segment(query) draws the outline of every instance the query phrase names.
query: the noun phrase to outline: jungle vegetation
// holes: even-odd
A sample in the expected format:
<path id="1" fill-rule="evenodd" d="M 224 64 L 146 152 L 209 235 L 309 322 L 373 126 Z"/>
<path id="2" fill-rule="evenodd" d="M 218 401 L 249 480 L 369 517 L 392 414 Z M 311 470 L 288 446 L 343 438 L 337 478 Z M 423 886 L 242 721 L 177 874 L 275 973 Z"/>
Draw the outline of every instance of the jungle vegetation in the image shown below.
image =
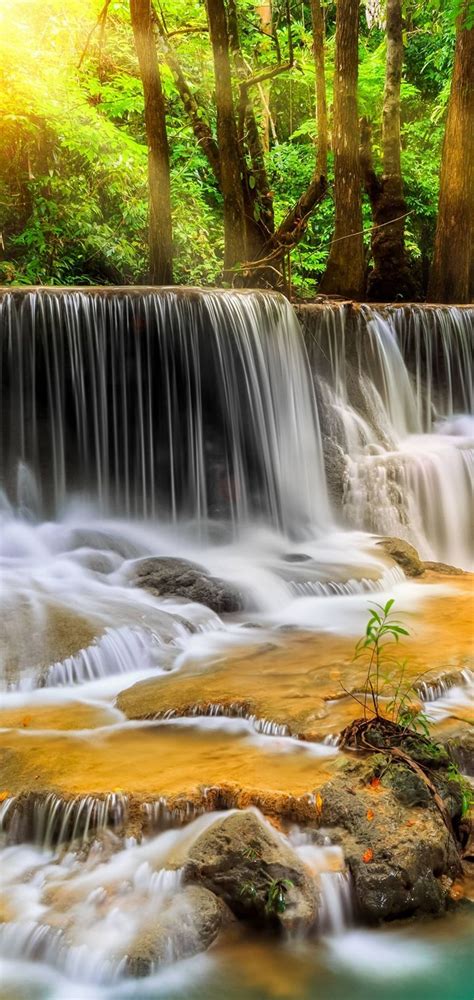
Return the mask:
<path id="1" fill-rule="evenodd" d="M 468 302 L 473 296 L 472 226 L 474 211 L 474 4 L 467 0 L 218 0 L 0 0 L 0 284 L 184 284 L 276 287 L 304 299 L 320 293 L 378 300 L 428 298 L 432 301 Z"/>

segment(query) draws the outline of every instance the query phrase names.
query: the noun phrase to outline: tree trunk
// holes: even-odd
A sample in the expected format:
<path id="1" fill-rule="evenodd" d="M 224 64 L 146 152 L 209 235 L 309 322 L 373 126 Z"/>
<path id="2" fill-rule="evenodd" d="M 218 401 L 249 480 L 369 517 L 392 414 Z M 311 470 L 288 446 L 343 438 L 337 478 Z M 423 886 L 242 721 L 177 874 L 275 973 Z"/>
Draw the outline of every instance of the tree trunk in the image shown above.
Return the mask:
<path id="1" fill-rule="evenodd" d="M 335 180 L 334 186 L 336 211 L 334 235 L 327 266 L 319 289 L 326 294 L 336 294 L 357 299 L 363 296 L 365 283 L 362 229 L 361 182 L 358 135 L 359 131 L 357 97 L 358 59 L 359 0 L 338 0 L 336 22 L 335 80 L 334 89 L 334 130 Z"/>
<path id="2" fill-rule="evenodd" d="M 154 19 L 158 29 L 161 48 L 165 59 L 173 75 L 174 81 L 197 141 L 206 157 L 218 184 L 220 185 L 220 164 L 219 151 L 208 122 L 203 117 L 203 111 L 196 100 L 183 72 L 180 62 L 173 48 L 168 39 L 163 22 L 154 8 L 153 13 Z"/>
<path id="3" fill-rule="evenodd" d="M 321 178 L 327 178 L 328 144 L 328 124 L 326 90 L 325 73 L 325 54 L 324 50 L 325 36 L 324 16 L 320 0 L 311 0 L 311 10 L 313 37 L 313 48 L 315 68 L 316 112 L 317 137 L 316 144 L 316 174 Z"/>
<path id="4" fill-rule="evenodd" d="M 270 147 L 270 83 L 264 84 L 261 87 L 262 121 L 262 145 L 264 152 L 268 152 Z M 260 30 L 264 34 L 271 37 L 273 33 L 272 5 L 271 0 L 260 0 L 257 4 L 257 14 L 259 21 Z"/>
<path id="5" fill-rule="evenodd" d="M 149 217 L 149 277 L 152 284 L 171 284 L 173 280 L 172 261 L 172 232 L 169 153 L 166 125 L 165 106 L 153 32 L 152 12 L 150 0 L 130 0 L 131 19 L 144 96 L 145 122 L 148 147 Z"/>
<path id="6" fill-rule="evenodd" d="M 240 156 L 240 169 L 246 225 L 246 241 L 247 255 L 251 258 L 259 259 L 263 248 L 274 228 L 273 204 L 265 164 L 264 152 L 251 97 L 245 82 L 249 75 L 240 45 L 237 11 L 235 0 L 228 0 L 228 22 L 229 44 L 233 57 L 237 77 L 240 82 L 238 109 L 238 137 Z"/>
<path id="7" fill-rule="evenodd" d="M 467 303 L 474 299 L 473 227 L 474 218 L 474 28 L 466 28 L 466 21 L 469 3 L 465 0 L 457 24 L 456 47 L 442 158 L 438 215 L 433 262 L 428 291 L 429 300 L 434 302 Z"/>
<path id="8" fill-rule="evenodd" d="M 246 260 L 245 214 L 240 172 L 240 154 L 234 108 L 229 51 L 229 38 L 224 0 L 207 0 L 207 9 L 215 72 L 215 91 L 217 111 L 217 137 L 220 156 L 221 189 L 223 198 L 225 247 L 224 256 L 224 275 L 228 280 L 232 280 L 235 266 Z"/>
<path id="9" fill-rule="evenodd" d="M 401 168 L 400 111 L 400 97 L 403 61 L 402 0 L 387 0 L 386 19 L 387 54 L 383 109 L 382 133 L 383 175 L 378 185 L 366 185 L 371 201 L 374 228 L 372 236 L 372 251 L 374 266 L 368 278 L 368 295 L 371 299 L 382 301 L 413 298 L 416 288 L 411 269 L 405 251 L 404 239 L 406 204 L 403 193 L 403 184 Z"/>

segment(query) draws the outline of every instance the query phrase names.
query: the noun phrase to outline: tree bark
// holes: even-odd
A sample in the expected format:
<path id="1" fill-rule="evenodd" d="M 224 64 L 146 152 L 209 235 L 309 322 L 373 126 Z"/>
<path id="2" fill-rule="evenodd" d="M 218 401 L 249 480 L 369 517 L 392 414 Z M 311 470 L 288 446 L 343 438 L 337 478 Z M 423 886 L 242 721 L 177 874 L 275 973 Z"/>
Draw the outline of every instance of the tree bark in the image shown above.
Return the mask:
<path id="1" fill-rule="evenodd" d="M 376 183 L 365 177 L 366 186 L 371 202 L 374 229 L 372 236 L 372 253 L 374 266 L 368 277 L 368 297 L 374 300 L 382 301 L 413 298 L 417 289 L 405 250 L 404 234 L 407 206 L 404 198 L 401 166 L 400 99 L 404 50 L 403 45 L 402 5 L 401 0 L 387 0 L 386 23 L 387 52 L 382 124 L 383 177 Z"/>
<path id="2" fill-rule="evenodd" d="M 267 83 L 261 85 L 262 123 L 262 146 L 265 153 L 269 152 L 270 144 L 270 85 Z M 271 0 L 260 0 L 257 4 L 256 8 L 261 32 L 271 38 L 273 31 L 273 24 L 272 5 Z"/>
<path id="3" fill-rule="evenodd" d="M 197 141 L 208 161 L 217 183 L 220 184 L 220 161 L 218 147 L 208 123 L 203 118 L 203 111 L 196 100 L 183 72 L 180 62 L 170 42 L 161 19 L 154 8 L 154 19 L 158 29 L 160 45 L 165 59 L 173 75 L 175 84 Z"/>
<path id="4" fill-rule="evenodd" d="M 228 280 L 232 280 L 235 266 L 246 260 L 245 212 L 240 172 L 240 154 L 234 108 L 229 50 L 229 37 L 224 0 L 207 0 L 207 9 L 214 64 L 217 114 L 217 138 L 220 155 L 221 188 L 223 199 L 225 247 L 224 254 L 224 275 Z"/>
<path id="5" fill-rule="evenodd" d="M 238 120 L 237 128 L 240 154 L 240 168 L 246 224 L 246 239 L 247 255 L 253 258 L 260 258 L 263 247 L 270 234 L 274 231 L 273 202 L 270 192 L 262 143 L 249 90 L 245 83 L 248 77 L 247 67 L 241 50 L 236 5 L 235 0 L 228 0 L 228 21 L 229 43 L 233 58 L 237 77 L 239 81 Z"/>
<path id="6" fill-rule="evenodd" d="M 433 302 L 462 303 L 472 302 L 474 295 L 473 227 L 474 223 L 474 28 L 465 27 L 469 3 L 465 0 L 457 24 L 455 55 L 442 158 L 438 215 L 433 261 L 428 291 L 428 299 Z"/>
<path id="7" fill-rule="evenodd" d="M 131 19 L 144 96 L 145 121 L 148 149 L 149 219 L 149 279 L 152 284 L 171 284 L 173 280 L 172 260 L 173 256 L 169 153 L 164 100 L 153 32 L 151 0 L 130 0 Z"/>
<path id="8" fill-rule="evenodd" d="M 316 143 L 316 174 L 321 178 L 327 178 L 328 146 L 328 123 L 325 72 L 325 53 L 324 49 L 325 39 L 325 31 L 324 16 L 320 0 L 311 0 L 311 9 L 315 71 L 316 111 L 317 136 Z"/>
<path id="9" fill-rule="evenodd" d="M 282 285 L 281 263 L 286 254 L 290 253 L 301 239 L 304 234 L 310 216 L 316 205 L 324 198 L 327 188 L 324 179 L 314 175 L 308 187 L 302 194 L 295 205 L 289 212 L 280 225 L 264 246 L 260 259 L 246 262 L 244 269 L 245 274 L 255 284 L 259 277 L 265 274 L 266 284 Z M 268 277 L 273 272 L 273 278 Z"/>
<path id="10" fill-rule="evenodd" d="M 336 211 L 334 235 L 327 266 L 319 289 L 324 293 L 359 299 L 364 295 L 365 275 L 362 229 L 361 178 L 358 135 L 359 131 L 357 97 L 358 59 L 359 0 L 337 0 L 334 99 L 334 129 L 335 181 L 334 186 Z"/>

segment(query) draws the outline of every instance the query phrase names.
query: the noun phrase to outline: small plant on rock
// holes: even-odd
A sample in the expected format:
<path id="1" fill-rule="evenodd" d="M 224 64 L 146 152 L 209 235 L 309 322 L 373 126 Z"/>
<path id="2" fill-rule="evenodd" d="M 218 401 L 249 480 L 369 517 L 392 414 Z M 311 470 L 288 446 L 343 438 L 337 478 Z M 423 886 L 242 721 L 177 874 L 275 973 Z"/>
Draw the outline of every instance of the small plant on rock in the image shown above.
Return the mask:
<path id="1" fill-rule="evenodd" d="M 356 645 L 354 659 L 365 657 L 368 661 L 366 678 L 361 697 L 352 696 L 363 707 L 364 715 L 345 728 L 341 734 L 340 745 L 347 749 L 378 754 L 378 773 L 397 767 L 407 768 L 415 773 L 429 791 L 448 828 L 452 833 L 451 818 L 432 775 L 434 771 L 444 770 L 447 779 L 458 783 L 462 796 L 462 809 L 463 815 L 469 810 L 472 800 L 470 789 L 444 747 L 431 738 L 429 719 L 419 706 L 416 685 L 406 679 L 407 661 L 398 659 L 393 652 L 402 637 L 409 637 L 409 631 L 392 611 L 394 600 L 390 599 L 385 605 L 373 604 L 364 634 Z"/>
<path id="2" fill-rule="evenodd" d="M 286 899 L 286 894 L 289 888 L 293 888 L 293 882 L 288 879 L 281 879 L 277 880 L 270 880 L 268 889 L 266 894 L 265 911 L 268 914 L 273 914 L 277 915 L 285 912 L 287 904 Z"/>
<path id="3" fill-rule="evenodd" d="M 262 868 L 256 870 L 256 875 L 268 885 L 264 893 L 264 914 L 276 916 L 285 912 L 287 904 L 286 897 L 288 890 L 293 887 L 294 883 L 289 879 L 272 879 L 270 875 Z M 247 881 L 242 884 L 240 888 L 240 895 L 245 898 L 250 902 L 256 902 L 258 895 L 258 891 L 256 885 L 251 881 Z M 258 854 L 250 848 L 244 850 L 244 856 L 251 861 L 259 861 Z"/>

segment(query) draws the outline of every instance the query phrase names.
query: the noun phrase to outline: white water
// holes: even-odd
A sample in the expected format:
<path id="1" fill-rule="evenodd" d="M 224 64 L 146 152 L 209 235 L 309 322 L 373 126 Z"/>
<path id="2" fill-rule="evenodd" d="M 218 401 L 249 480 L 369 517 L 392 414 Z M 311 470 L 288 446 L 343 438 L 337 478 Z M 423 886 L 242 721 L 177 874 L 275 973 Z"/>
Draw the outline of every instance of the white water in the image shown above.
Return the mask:
<path id="1" fill-rule="evenodd" d="M 414 314 L 412 343 L 400 315 L 363 314 L 366 340 L 354 363 L 342 316 L 328 312 L 325 322 L 333 327 L 317 347 L 331 357 L 324 371 L 310 351 L 324 434 L 331 423 L 344 460 L 343 529 L 336 527 L 337 511 L 330 512 L 316 400 L 303 340 L 291 308 L 280 298 L 262 295 L 153 293 L 109 295 L 38 293 L 0 298 L 0 347 L 4 387 L 1 406 L 0 463 L 3 491 L 0 519 L 0 600 L 4 612 L 0 635 L 0 708 L 63 707 L 75 701 L 105 713 L 102 727 L 76 733 L 79 740 L 129 726 L 110 702 L 117 693 L 142 678 L 190 666 L 198 672 L 236 647 L 284 641 L 281 625 L 357 636 L 366 620 L 367 595 L 393 596 L 411 609 L 424 598 L 423 586 L 406 581 L 401 570 L 378 555 L 365 531 L 412 538 L 425 556 L 469 565 L 472 447 L 467 378 L 468 334 L 464 315 L 442 316 L 440 335 L 446 392 L 439 392 L 435 354 L 424 314 Z M 125 844 L 120 832 L 129 803 L 120 792 L 104 797 L 84 796 L 67 803 L 55 795 L 36 801 L 27 822 L 11 797 L 0 804 L 0 815 L 9 843 L 0 853 L 9 920 L 0 929 L 0 949 L 15 983 L 38 976 L 48 1000 L 120 995 L 127 951 L 159 915 L 178 907 L 178 920 L 186 922 L 186 907 L 179 894 L 179 869 L 190 842 L 214 817 L 173 814 L 159 798 L 143 804 L 149 840 Z M 186 557 L 243 591 L 245 608 L 224 619 L 202 605 L 173 597 L 159 598 L 131 585 L 135 560 L 149 555 Z M 336 936 L 350 956 L 350 882 L 337 848 L 316 846 L 296 830 L 291 842 L 313 873 L 322 898 L 318 934 Z M 222 727 L 227 734 L 273 750 L 277 769 L 279 753 L 335 754 L 334 746 L 296 745 L 272 719 L 226 719 L 216 703 L 208 719 L 172 720 L 173 726 Z M 180 964 L 156 990 L 181 983 Z M 101 841 L 87 856 L 80 851 L 94 833 Z M 417 360 L 412 372 L 408 363 L 409 347 Z M 169 959 L 180 958 L 171 941 Z"/>
<path id="2" fill-rule="evenodd" d="M 365 306 L 355 317 L 344 307 L 331 307 L 315 319 L 307 318 L 307 340 L 321 402 L 323 431 L 339 452 L 342 469 L 339 476 L 340 503 L 343 520 L 352 527 L 413 541 L 423 558 L 470 568 L 474 561 L 474 535 L 472 528 L 474 468 L 473 339 L 474 310 L 420 308 L 376 310 Z"/>

